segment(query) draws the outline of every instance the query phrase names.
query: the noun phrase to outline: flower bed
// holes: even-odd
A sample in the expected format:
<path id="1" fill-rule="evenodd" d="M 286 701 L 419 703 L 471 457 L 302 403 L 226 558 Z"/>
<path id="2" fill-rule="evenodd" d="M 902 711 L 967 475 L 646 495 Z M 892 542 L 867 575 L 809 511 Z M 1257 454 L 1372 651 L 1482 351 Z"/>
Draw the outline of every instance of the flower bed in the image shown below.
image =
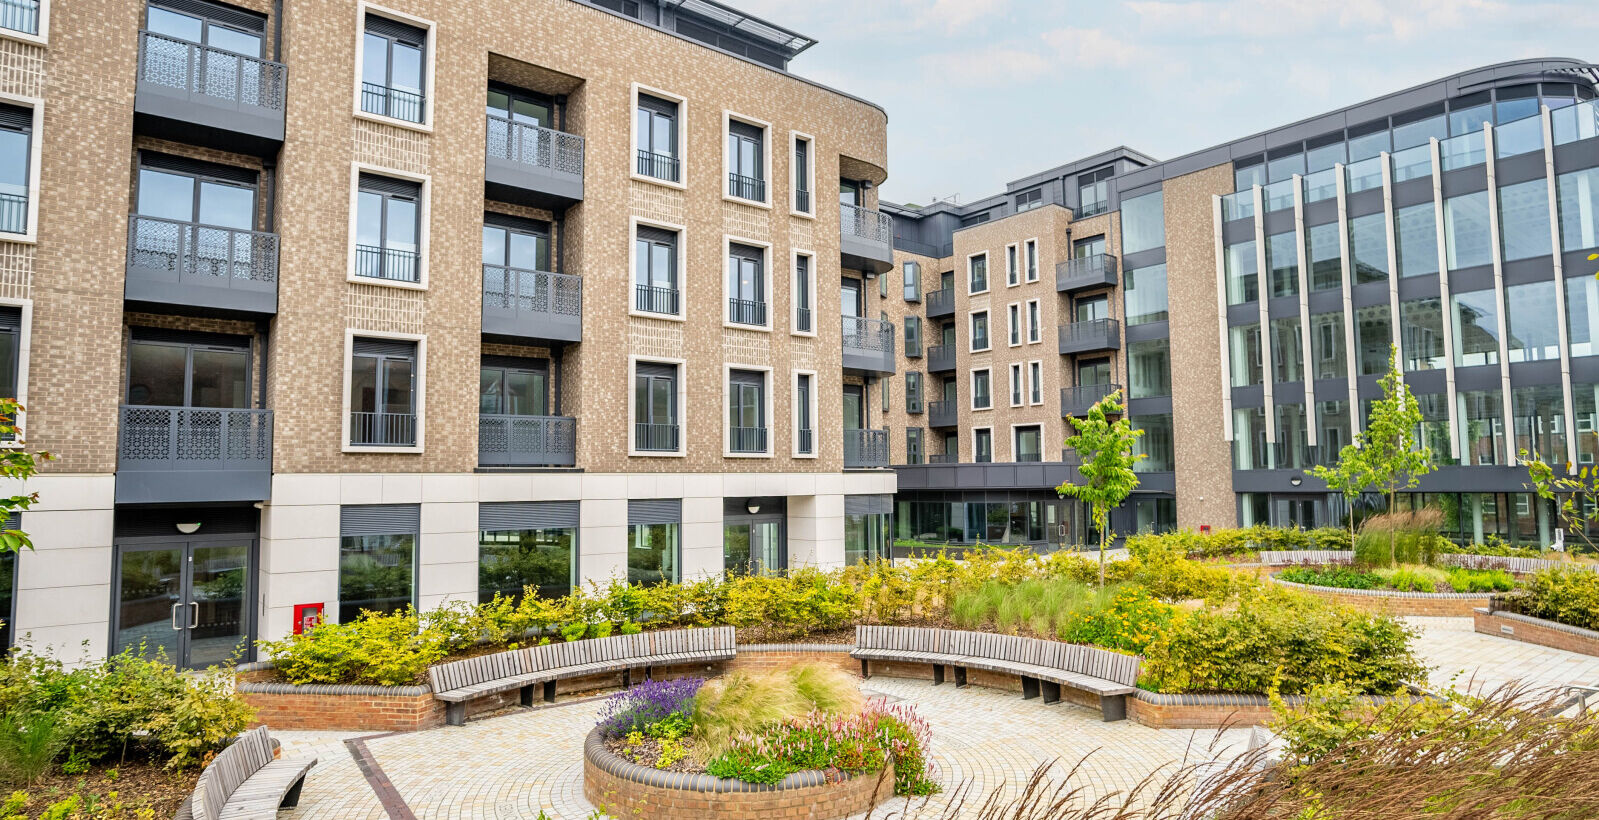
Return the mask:
<path id="1" fill-rule="evenodd" d="M 1446 569 L 1406 564 L 1398 568 L 1367 570 L 1343 566 L 1325 567 L 1293 567 L 1276 574 L 1280 580 L 1310 586 L 1346 589 L 1433 593 L 1479 593 L 1506 592 L 1516 587 L 1516 581 L 1509 572 L 1498 569 L 1471 569 L 1459 567 Z"/>

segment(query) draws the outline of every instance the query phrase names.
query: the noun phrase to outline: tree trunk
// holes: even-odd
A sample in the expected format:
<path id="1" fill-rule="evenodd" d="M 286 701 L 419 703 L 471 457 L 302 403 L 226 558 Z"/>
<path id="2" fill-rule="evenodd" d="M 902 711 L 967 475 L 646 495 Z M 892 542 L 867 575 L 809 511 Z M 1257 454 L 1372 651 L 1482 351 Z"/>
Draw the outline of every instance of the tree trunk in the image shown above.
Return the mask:
<path id="1" fill-rule="evenodd" d="M 1396 510 L 1396 491 L 1390 486 L 1389 491 L 1390 504 L 1389 511 L 1391 520 L 1390 523 L 1390 555 L 1391 565 L 1398 567 L 1397 556 L 1397 529 L 1392 526 L 1396 522 L 1392 520 Z"/>
<path id="2" fill-rule="evenodd" d="M 1106 577 L 1105 564 L 1106 558 L 1105 554 L 1108 543 L 1108 514 L 1102 514 L 1096 508 L 1096 515 L 1101 531 L 1101 539 L 1099 555 L 1099 588 L 1104 589 Z"/>

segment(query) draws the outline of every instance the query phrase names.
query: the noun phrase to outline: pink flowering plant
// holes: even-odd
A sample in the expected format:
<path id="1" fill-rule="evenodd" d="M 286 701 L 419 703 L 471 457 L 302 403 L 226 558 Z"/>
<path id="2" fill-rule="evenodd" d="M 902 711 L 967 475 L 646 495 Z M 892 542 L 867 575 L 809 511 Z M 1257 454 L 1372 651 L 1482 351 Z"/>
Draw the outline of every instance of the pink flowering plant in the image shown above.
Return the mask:
<path id="1" fill-rule="evenodd" d="M 847 717 L 818 711 L 735 737 L 729 749 L 710 761 L 705 770 L 712 775 L 755 783 L 776 784 L 791 773 L 806 770 L 823 770 L 836 777 L 874 772 L 891 763 L 894 769 L 896 795 L 925 795 L 939 792 L 939 787 L 930 777 L 926 751 L 931 729 L 908 705 L 892 705 L 873 700 L 862 712 Z"/>

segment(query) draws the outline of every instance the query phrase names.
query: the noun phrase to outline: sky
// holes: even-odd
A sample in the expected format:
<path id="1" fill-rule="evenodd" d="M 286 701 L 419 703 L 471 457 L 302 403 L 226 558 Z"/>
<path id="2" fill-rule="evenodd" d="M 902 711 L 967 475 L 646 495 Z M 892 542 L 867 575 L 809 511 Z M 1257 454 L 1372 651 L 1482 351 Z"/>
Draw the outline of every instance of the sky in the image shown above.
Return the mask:
<path id="1" fill-rule="evenodd" d="M 1007 182 L 1120 144 L 1164 160 L 1471 68 L 1527 57 L 1567 57 L 1599 62 L 1599 6 L 1588 0 L 962 0 L 728 0 L 729 4 L 821 41 L 792 62 L 791 72 L 877 103 L 888 111 L 889 177 L 880 194 L 891 202 L 926 204 L 936 198 L 968 202 L 1003 191 Z"/>

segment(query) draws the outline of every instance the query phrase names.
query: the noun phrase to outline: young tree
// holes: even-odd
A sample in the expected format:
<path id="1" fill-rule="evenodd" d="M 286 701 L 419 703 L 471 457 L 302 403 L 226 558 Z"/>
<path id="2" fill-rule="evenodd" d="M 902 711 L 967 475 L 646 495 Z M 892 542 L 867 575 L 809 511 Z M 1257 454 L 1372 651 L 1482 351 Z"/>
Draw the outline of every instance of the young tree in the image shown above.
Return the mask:
<path id="1" fill-rule="evenodd" d="M 1091 408 L 1086 419 L 1070 418 L 1071 423 L 1078 433 L 1066 440 L 1065 444 L 1076 451 L 1080 458 L 1079 472 L 1085 480 L 1082 484 L 1065 483 L 1056 489 L 1062 496 L 1075 498 L 1091 505 L 1093 519 L 1100 532 L 1099 585 L 1103 588 L 1105 581 L 1105 555 L 1109 538 L 1108 517 L 1110 510 L 1121 504 L 1140 482 L 1132 466 L 1147 456 L 1134 453 L 1134 444 L 1144 431 L 1132 429 L 1121 404 L 1121 392 L 1117 390 L 1104 397 Z M 1113 423 L 1109 416 L 1120 416 Z"/>
<path id="2" fill-rule="evenodd" d="M 13 399 L 0 397 L 0 442 L 15 442 L 18 446 L 0 447 L 0 479 L 10 480 L 20 489 L 24 489 L 24 482 L 36 474 L 38 460 L 53 460 L 54 456 L 48 452 L 30 453 L 23 448 L 14 419 L 25 409 Z M 13 515 L 28 508 L 39 499 L 36 493 L 21 493 L 8 497 L 0 497 L 0 522 L 7 520 Z M 23 549 L 33 549 L 29 535 L 20 530 L 0 529 L 0 552 L 17 552 Z"/>
<path id="3" fill-rule="evenodd" d="M 1330 490 L 1342 494 L 1349 509 L 1348 519 L 1352 546 L 1355 538 L 1355 521 L 1354 508 L 1365 489 L 1371 483 L 1365 473 L 1360 451 L 1355 445 L 1350 444 L 1341 449 L 1337 463 L 1331 466 L 1317 465 L 1305 472 L 1310 475 L 1322 479 Z"/>

